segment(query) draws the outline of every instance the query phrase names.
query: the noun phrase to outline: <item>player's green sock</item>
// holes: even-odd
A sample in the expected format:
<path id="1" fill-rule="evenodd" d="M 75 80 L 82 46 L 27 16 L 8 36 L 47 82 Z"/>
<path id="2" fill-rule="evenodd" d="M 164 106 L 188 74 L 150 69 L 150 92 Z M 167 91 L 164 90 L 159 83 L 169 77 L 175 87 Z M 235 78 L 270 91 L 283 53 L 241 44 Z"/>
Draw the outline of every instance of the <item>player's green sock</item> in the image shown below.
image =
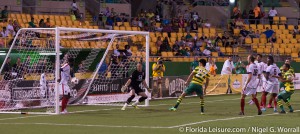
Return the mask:
<path id="1" fill-rule="evenodd" d="M 286 104 L 290 110 L 291 111 L 293 111 L 293 109 L 288 100 L 286 103 Z"/>
<path id="2" fill-rule="evenodd" d="M 201 111 L 203 114 L 204 110 L 204 99 L 200 99 Z"/>
<path id="3" fill-rule="evenodd" d="M 281 111 L 285 111 L 282 103 L 281 99 L 277 99 L 279 100 L 277 101 L 279 108 L 280 106 Z"/>
<path id="4" fill-rule="evenodd" d="M 180 104 L 182 100 L 182 97 L 180 96 L 177 101 L 176 106 L 175 104 L 174 108 L 178 108 L 178 107 Z"/>

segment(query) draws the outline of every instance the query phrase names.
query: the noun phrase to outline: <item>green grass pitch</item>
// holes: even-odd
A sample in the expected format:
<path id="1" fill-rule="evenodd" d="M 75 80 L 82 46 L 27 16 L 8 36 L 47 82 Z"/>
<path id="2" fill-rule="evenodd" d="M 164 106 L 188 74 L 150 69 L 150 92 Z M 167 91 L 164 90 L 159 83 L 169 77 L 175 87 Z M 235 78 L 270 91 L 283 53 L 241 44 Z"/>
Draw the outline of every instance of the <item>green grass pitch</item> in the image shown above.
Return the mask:
<path id="1" fill-rule="evenodd" d="M 246 104 L 245 111 L 245 116 L 239 116 L 238 114 L 240 110 L 240 95 L 230 95 L 206 96 L 205 101 L 205 107 L 206 111 L 205 115 L 200 115 L 200 102 L 197 97 L 185 98 L 177 111 L 168 111 L 169 108 L 175 104 L 176 100 L 177 99 L 150 101 L 150 107 L 141 107 L 138 109 L 129 108 L 125 111 L 120 111 L 121 107 L 97 106 L 73 106 L 68 108 L 69 112 L 74 112 L 66 115 L 27 115 L 5 114 L 0 114 L 0 133 L 3 134 L 142 134 L 160 134 L 193 133 L 225 133 L 223 131 L 238 131 L 237 133 L 259 134 L 261 132 L 266 134 L 271 133 L 293 133 L 293 131 L 286 132 L 288 128 L 293 128 L 297 129 L 300 125 L 300 94 L 296 92 L 292 97 L 292 104 L 295 110 L 295 113 L 280 114 L 274 113 L 273 109 L 269 109 L 260 116 L 257 115 L 257 111 L 255 105 L 250 105 Z M 286 131 L 284 132 L 277 132 L 284 127 Z M 260 93 L 257 97 L 260 98 Z M 248 101 L 249 97 L 245 100 Z"/>

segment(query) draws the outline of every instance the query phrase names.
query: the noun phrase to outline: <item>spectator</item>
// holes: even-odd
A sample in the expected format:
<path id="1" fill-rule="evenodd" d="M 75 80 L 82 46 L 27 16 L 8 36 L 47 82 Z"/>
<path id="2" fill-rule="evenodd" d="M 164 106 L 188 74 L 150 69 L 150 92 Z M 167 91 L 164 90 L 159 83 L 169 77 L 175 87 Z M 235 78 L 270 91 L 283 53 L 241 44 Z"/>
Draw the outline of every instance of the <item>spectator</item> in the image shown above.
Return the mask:
<path id="1" fill-rule="evenodd" d="M 256 23 L 255 22 L 255 18 L 254 9 L 253 11 L 251 7 L 248 14 L 249 23 L 252 24 Z"/>
<path id="2" fill-rule="evenodd" d="M 244 67 L 246 67 L 242 61 L 241 57 L 238 57 L 238 60 L 234 65 L 236 72 L 236 74 L 246 74 L 246 68 Z"/>
<path id="3" fill-rule="evenodd" d="M 110 30 L 114 29 L 113 28 L 114 23 L 113 16 L 111 15 L 107 18 L 106 22 L 106 26 L 105 27 Z"/>
<path id="4" fill-rule="evenodd" d="M 194 46 L 194 42 L 192 38 L 188 39 L 187 38 L 186 47 L 187 47 L 191 50 L 192 50 Z"/>
<path id="5" fill-rule="evenodd" d="M 131 26 L 134 27 L 138 27 L 138 18 L 136 17 L 134 18 L 133 19 L 131 23 Z"/>
<path id="6" fill-rule="evenodd" d="M 210 74 L 215 76 L 217 71 L 217 67 L 215 63 L 215 61 L 213 61 L 212 57 L 209 57 L 208 60 L 208 62 L 207 62 L 205 67 L 207 71 L 208 70 L 210 73 Z"/>
<path id="7" fill-rule="evenodd" d="M 119 46 L 120 45 L 116 44 L 116 48 L 114 50 L 114 56 L 118 56 L 117 57 L 120 55 Z"/>
<path id="8" fill-rule="evenodd" d="M 18 31 L 21 27 L 17 21 L 15 19 L 13 23 L 13 28 L 16 34 Z"/>
<path id="9" fill-rule="evenodd" d="M 237 3 L 236 5 L 233 9 L 233 14 L 231 18 L 234 19 L 238 19 L 240 16 L 241 12 L 239 8 L 239 6 Z"/>
<path id="10" fill-rule="evenodd" d="M 3 28 L 1 32 L 2 37 L 8 37 L 9 35 L 9 33 L 7 29 L 5 28 L 7 27 L 3 27 Z"/>
<path id="11" fill-rule="evenodd" d="M 270 25 L 273 25 L 273 17 L 276 16 L 277 16 L 277 12 L 274 8 L 276 7 L 273 6 L 271 10 L 270 9 L 268 16 L 269 14 L 269 21 Z"/>
<path id="12" fill-rule="evenodd" d="M 200 38 L 202 40 L 207 40 L 207 37 L 203 32 L 202 35 Z"/>
<path id="13" fill-rule="evenodd" d="M 5 6 L 4 7 L 4 8 L 1 12 L 1 18 L 3 22 L 7 22 L 8 16 L 8 9 L 7 8 L 9 7 Z"/>
<path id="14" fill-rule="evenodd" d="M 172 29 L 171 24 L 167 24 L 167 25 L 163 27 L 162 32 L 164 32 L 168 33 L 168 37 L 172 37 L 171 36 Z"/>
<path id="15" fill-rule="evenodd" d="M 76 17 L 77 18 L 81 18 L 80 15 L 79 9 L 76 3 L 76 0 L 73 0 L 73 2 L 71 6 L 73 6 L 71 8 L 73 13 Z"/>
<path id="16" fill-rule="evenodd" d="M 163 41 L 162 45 L 160 47 L 160 52 L 166 52 L 170 51 L 170 45 L 167 37 L 165 37 L 165 39 Z"/>
<path id="17" fill-rule="evenodd" d="M 114 18 L 117 14 L 114 10 L 114 8 L 111 8 L 111 14 Z"/>
<path id="18" fill-rule="evenodd" d="M 169 24 L 170 22 L 170 21 L 167 16 L 166 14 L 165 19 L 164 17 L 162 23 L 164 26 Z"/>
<path id="19" fill-rule="evenodd" d="M 239 27 L 240 28 L 244 26 L 244 23 L 242 19 L 240 18 L 238 18 L 235 23 L 235 27 Z"/>
<path id="20" fill-rule="evenodd" d="M 50 28 L 51 26 L 50 22 L 50 18 L 47 18 L 46 21 L 45 26 L 46 24 L 46 28 Z"/>
<path id="21" fill-rule="evenodd" d="M 171 3 L 171 17 L 174 18 L 176 17 L 177 5 L 176 0 L 173 0 Z"/>
<path id="22" fill-rule="evenodd" d="M 189 10 L 185 10 L 185 12 L 183 16 L 183 18 L 186 22 L 187 21 L 191 18 L 191 14 L 187 11 Z"/>
<path id="23" fill-rule="evenodd" d="M 276 33 L 273 33 L 272 37 L 269 39 L 269 42 L 272 43 L 276 43 L 277 40 Z"/>
<path id="24" fill-rule="evenodd" d="M 173 52 L 177 52 L 179 50 L 180 46 L 179 47 L 179 42 L 176 40 L 173 46 L 172 52 L 173 50 Z"/>
<path id="25" fill-rule="evenodd" d="M 267 27 L 265 32 L 262 33 L 265 34 L 267 39 L 271 37 L 273 35 L 274 31 L 271 29 L 268 28 L 270 27 Z"/>
<path id="26" fill-rule="evenodd" d="M 224 47 L 228 47 L 230 45 L 228 39 L 229 41 L 229 36 L 227 32 L 224 32 L 224 35 L 222 37 L 222 46 Z"/>
<path id="27" fill-rule="evenodd" d="M 199 38 L 197 38 L 197 41 L 196 39 L 195 44 L 196 48 L 199 48 L 200 50 L 200 46 L 201 48 L 203 44 L 203 40 Z"/>
<path id="28" fill-rule="evenodd" d="M 186 40 L 192 39 L 193 38 L 189 31 L 188 31 L 186 36 L 185 37 Z"/>
<path id="29" fill-rule="evenodd" d="M 109 7 L 106 7 L 106 10 L 104 14 L 106 17 L 110 17 L 111 15 L 111 13 Z"/>
<path id="30" fill-rule="evenodd" d="M 29 27 L 34 28 L 36 28 L 37 27 L 34 21 L 34 18 L 32 17 L 30 22 L 28 23 L 29 25 Z"/>
<path id="31" fill-rule="evenodd" d="M 132 55 L 132 51 L 130 49 L 130 45 L 125 45 L 125 55 L 127 56 L 131 56 Z"/>
<path id="32" fill-rule="evenodd" d="M 77 72 L 80 73 L 84 73 L 85 71 L 84 64 L 83 66 L 84 62 L 85 61 L 81 61 L 79 65 L 78 64 L 78 68 Z"/>
<path id="33" fill-rule="evenodd" d="M 211 26 L 211 25 L 208 21 L 208 19 L 206 19 L 204 25 L 205 28 L 210 28 Z"/>
<path id="34" fill-rule="evenodd" d="M 12 72 L 13 71 L 15 73 L 17 73 L 17 78 L 21 78 L 22 76 L 22 70 L 23 66 L 22 68 L 23 65 L 19 56 L 17 59 L 17 61 L 13 66 Z"/>
<path id="35" fill-rule="evenodd" d="M 259 30 L 255 30 L 257 31 L 253 34 L 252 38 L 260 38 L 260 31 Z M 251 36 L 250 35 L 250 37 L 251 37 Z"/>
<path id="36" fill-rule="evenodd" d="M 172 23 L 172 31 L 178 33 L 179 32 L 179 28 L 177 24 L 175 24 L 174 20 Z"/>
<path id="37" fill-rule="evenodd" d="M 9 22 L 6 28 L 7 28 L 7 30 L 11 36 L 14 36 L 15 35 L 15 31 L 13 25 L 12 20 L 9 20 Z"/>
<path id="38" fill-rule="evenodd" d="M 199 66 L 199 61 L 197 55 L 196 57 L 195 55 L 194 60 L 195 61 L 191 62 L 190 69 L 191 72 L 197 67 Z"/>
<path id="39" fill-rule="evenodd" d="M 184 36 L 182 36 L 180 41 L 179 44 L 180 47 L 185 47 L 186 41 Z"/>
<path id="40" fill-rule="evenodd" d="M 260 19 L 261 15 L 260 17 L 261 12 L 260 7 L 260 3 L 258 3 L 256 7 L 255 7 L 253 11 L 254 13 L 254 15 L 255 23 L 258 24 L 260 23 Z"/>
<path id="41" fill-rule="evenodd" d="M 146 15 L 148 19 L 153 18 L 155 15 L 152 10 L 153 9 L 149 9 L 149 11 Z"/>
<path id="42" fill-rule="evenodd" d="M 191 28 L 191 31 L 196 32 L 198 32 L 198 27 L 197 22 L 194 18 L 194 20 L 192 20 L 190 24 Z"/>
<path id="43" fill-rule="evenodd" d="M 294 39 L 296 36 L 296 35 L 300 33 L 299 29 L 297 25 L 295 25 L 292 33 L 293 33 Z"/>
<path id="44" fill-rule="evenodd" d="M 177 18 L 183 17 L 183 15 L 180 8 L 179 10 L 178 8 L 177 14 Z"/>
<path id="45" fill-rule="evenodd" d="M 193 20 L 197 21 L 198 19 L 199 21 L 199 17 L 198 12 L 193 12 L 192 15 Z"/>
<path id="46" fill-rule="evenodd" d="M 42 28 L 46 28 L 46 22 L 45 24 L 44 19 L 41 19 L 39 23 L 39 27 Z"/>
<path id="47" fill-rule="evenodd" d="M 115 18 L 115 22 L 123 22 L 123 21 L 120 16 L 119 14 L 116 14 Z"/>
<path id="48" fill-rule="evenodd" d="M 159 50 L 160 47 L 163 43 L 161 37 L 159 37 L 161 36 L 157 37 L 156 45 Z"/>
<path id="49" fill-rule="evenodd" d="M 234 65 L 232 60 L 232 56 L 228 56 L 228 58 L 224 63 L 223 67 L 222 68 L 221 75 L 232 74 L 233 68 L 234 70 Z"/>
<path id="50" fill-rule="evenodd" d="M 211 56 L 211 50 L 210 50 L 207 48 L 206 47 L 203 51 L 203 54 L 206 56 Z"/>
<path id="51" fill-rule="evenodd" d="M 162 5 L 161 1 L 157 1 L 156 10 L 156 15 L 160 16 L 158 17 L 163 17 L 162 12 Z"/>
<path id="52" fill-rule="evenodd" d="M 180 17 L 178 21 L 178 24 L 179 28 L 182 28 L 180 29 L 184 28 L 185 21 L 184 21 L 183 17 Z"/>
<path id="53" fill-rule="evenodd" d="M 244 26 L 241 31 L 240 29 L 240 36 L 241 34 L 240 41 L 242 43 L 243 43 L 245 39 L 249 34 L 249 31 L 246 30 Z"/>

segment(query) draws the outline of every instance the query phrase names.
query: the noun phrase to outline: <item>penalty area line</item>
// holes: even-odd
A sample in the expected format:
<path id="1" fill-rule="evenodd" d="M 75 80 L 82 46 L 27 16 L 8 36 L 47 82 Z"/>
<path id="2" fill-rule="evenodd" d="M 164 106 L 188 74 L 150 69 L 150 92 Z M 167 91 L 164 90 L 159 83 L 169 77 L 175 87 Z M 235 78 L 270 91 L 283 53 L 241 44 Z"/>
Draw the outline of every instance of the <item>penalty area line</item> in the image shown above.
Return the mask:
<path id="1" fill-rule="evenodd" d="M 173 126 L 167 127 L 170 128 L 176 128 L 189 126 L 193 125 L 197 125 L 206 123 L 215 122 L 222 121 L 226 121 L 238 119 L 250 118 L 257 117 L 261 117 L 275 115 L 281 115 L 278 113 L 274 113 L 270 114 L 261 115 L 247 116 L 233 117 L 229 118 L 217 119 L 210 120 L 206 120 L 192 123 L 184 124 Z M 299 112 L 300 110 L 296 110 L 293 112 Z"/>

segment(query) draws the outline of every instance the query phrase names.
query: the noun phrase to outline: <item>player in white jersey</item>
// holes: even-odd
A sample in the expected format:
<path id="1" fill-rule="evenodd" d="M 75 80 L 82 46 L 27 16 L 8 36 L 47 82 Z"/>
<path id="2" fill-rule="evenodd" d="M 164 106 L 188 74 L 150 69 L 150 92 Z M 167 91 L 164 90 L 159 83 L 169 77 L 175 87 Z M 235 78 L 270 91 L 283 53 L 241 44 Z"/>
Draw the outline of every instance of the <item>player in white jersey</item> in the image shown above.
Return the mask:
<path id="1" fill-rule="evenodd" d="M 59 86 L 61 96 L 62 94 L 61 110 L 62 114 L 66 114 L 67 112 L 66 108 L 70 97 L 70 89 L 68 85 L 69 82 L 71 78 L 71 68 L 74 60 L 72 58 L 68 58 L 66 62 L 64 63 L 60 69 L 60 77 L 58 83 L 59 81 Z"/>
<path id="2" fill-rule="evenodd" d="M 271 56 L 269 56 L 267 60 L 268 66 L 265 72 L 266 83 L 265 81 L 263 85 L 264 90 L 262 94 L 262 101 L 261 99 L 262 106 L 262 110 L 265 111 L 266 109 L 266 98 L 268 93 L 271 93 L 274 100 L 274 112 L 277 112 L 277 107 L 276 109 L 277 104 L 276 97 L 279 92 L 279 83 L 278 76 L 281 76 L 281 74 L 280 70 L 276 64 L 274 62 L 274 58 Z"/>
<path id="3" fill-rule="evenodd" d="M 255 58 L 251 55 L 248 56 L 248 61 L 249 65 L 247 69 L 248 76 L 244 87 L 241 93 L 241 103 L 240 101 L 241 110 L 240 115 L 244 115 L 245 99 L 245 97 L 251 95 L 252 97 L 252 101 L 255 102 L 256 105 L 258 110 L 258 115 L 261 115 L 262 113 L 261 109 L 260 108 L 259 103 L 256 97 L 256 89 L 258 85 L 258 80 L 257 80 L 260 76 L 258 67 L 257 66 L 254 62 Z"/>
<path id="4" fill-rule="evenodd" d="M 263 85 L 262 87 L 264 80 L 265 82 L 265 78 L 262 74 L 265 70 L 267 68 L 267 64 L 262 61 L 262 56 L 261 54 L 257 54 L 256 59 L 256 61 L 254 62 L 257 66 L 259 70 L 259 74 L 261 74 L 259 78 L 258 79 L 259 82 L 258 83 L 257 92 L 262 92 L 263 90 Z M 252 105 L 253 103 L 254 105 L 254 103 L 251 99 L 248 103 Z"/>
<path id="5" fill-rule="evenodd" d="M 47 95 L 46 97 L 47 93 L 47 87 L 46 74 L 44 73 L 42 73 L 40 79 L 40 92 L 41 98 L 40 96 L 41 100 L 42 100 L 46 99 Z M 45 101 L 41 101 L 41 105 L 43 106 Z"/>

